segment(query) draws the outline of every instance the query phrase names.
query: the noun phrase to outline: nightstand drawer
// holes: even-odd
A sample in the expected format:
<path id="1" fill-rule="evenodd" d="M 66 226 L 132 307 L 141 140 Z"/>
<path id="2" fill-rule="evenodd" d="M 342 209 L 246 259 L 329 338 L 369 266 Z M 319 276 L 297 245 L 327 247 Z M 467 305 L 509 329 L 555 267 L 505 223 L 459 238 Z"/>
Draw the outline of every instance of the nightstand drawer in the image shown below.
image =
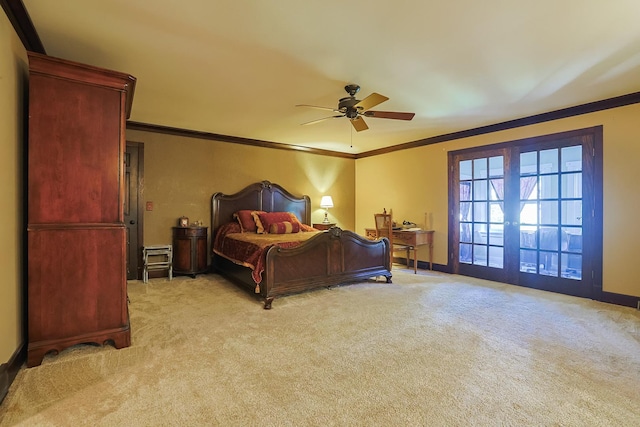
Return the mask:
<path id="1" fill-rule="evenodd" d="M 207 235 L 207 227 L 175 227 L 174 232 L 176 237 L 201 237 Z"/>

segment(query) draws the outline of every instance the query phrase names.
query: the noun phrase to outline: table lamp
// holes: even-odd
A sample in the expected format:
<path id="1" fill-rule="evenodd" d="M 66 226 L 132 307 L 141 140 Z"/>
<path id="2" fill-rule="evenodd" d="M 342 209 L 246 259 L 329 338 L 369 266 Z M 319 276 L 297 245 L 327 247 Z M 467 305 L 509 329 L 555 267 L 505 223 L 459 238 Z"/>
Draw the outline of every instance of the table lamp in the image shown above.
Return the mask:
<path id="1" fill-rule="evenodd" d="M 325 209 L 325 214 L 324 218 L 322 222 L 324 224 L 329 224 L 328 215 L 328 209 L 334 207 L 333 201 L 331 196 L 322 196 L 320 204 L 320 207 Z"/>

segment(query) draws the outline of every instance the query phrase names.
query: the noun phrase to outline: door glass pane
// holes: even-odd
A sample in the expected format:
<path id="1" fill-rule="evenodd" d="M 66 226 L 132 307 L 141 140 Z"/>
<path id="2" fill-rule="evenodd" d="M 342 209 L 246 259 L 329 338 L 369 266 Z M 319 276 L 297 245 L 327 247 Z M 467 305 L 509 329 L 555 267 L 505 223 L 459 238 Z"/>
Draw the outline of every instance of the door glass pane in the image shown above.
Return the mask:
<path id="1" fill-rule="evenodd" d="M 468 243 L 472 243 L 472 233 L 470 232 L 471 226 L 469 223 L 460 223 L 460 242 Z"/>
<path id="2" fill-rule="evenodd" d="M 547 250 L 558 251 L 558 227 L 540 227 L 540 241 L 539 248 L 543 250 Z"/>
<path id="3" fill-rule="evenodd" d="M 495 178 L 490 180 L 491 187 L 490 190 L 490 200 L 503 200 L 504 198 L 504 179 L 495 179 Z"/>
<path id="4" fill-rule="evenodd" d="M 489 244 L 492 245 L 503 246 L 504 244 L 503 230 L 504 228 L 502 224 L 489 224 Z"/>
<path id="5" fill-rule="evenodd" d="M 562 172 L 575 171 L 582 171 L 582 146 L 578 145 L 579 146 L 566 147 L 562 148 L 561 152 L 562 160 Z"/>
<path id="6" fill-rule="evenodd" d="M 582 255 L 570 254 L 565 254 L 563 253 L 561 257 L 561 262 L 563 267 L 563 271 L 562 276 L 569 279 L 580 280 L 582 279 Z"/>
<path id="7" fill-rule="evenodd" d="M 487 186 L 488 182 L 487 180 L 477 180 L 479 181 L 474 181 L 474 187 L 473 200 L 487 200 L 488 198 Z"/>
<path id="8" fill-rule="evenodd" d="M 520 247 L 523 248 L 533 248 L 533 249 L 537 248 L 537 227 L 529 227 L 522 226 L 520 229 Z"/>
<path id="9" fill-rule="evenodd" d="M 463 201 L 470 201 L 471 199 L 471 182 L 461 182 L 460 185 L 460 200 Z"/>
<path id="10" fill-rule="evenodd" d="M 474 212 L 473 221 L 476 222 L 487 222 L 487 203 L 485 202 L 474 202 L 473 204 L 474 208 Z"/>
<path id="11" fill-rule="evenodd" d="M 544 150 L 540 151 L 540 157 L 539 172 L 540 174 L 551 173 L 558 173 L 558 166 L 559 158 L 558 160 L 559 149 L 551 149 L 549 150 Z"/>
<path id="12" fill-rule="evenodd" d="M 578 227 L 562 227 L 563 234 L 566 239 L 566 248 L 562 249 L 568 251 L 566 252 L 581 253 L 582 251 L 582 228 Z"/>
<path id="13" fill-rule="evenodd" d="M 471 207 L 472 203 L 470 202 L 462 202 L 464 203 L 460 203 L 460 221 L 471 221 Z"/>
<path id="14" fill-rule="evenodd" d="M 573 173 L 563 174 L 561 178 L 562 182 L 562 198 L 582 198 L 582 173 L 578 173 Z"/>
<path id="15" fill-rule="evenodd" d="M 520 271 L 528 273 L 537 273 L 537 251 L 533 250 L 520 250 Z"/>
<path id="16" fill-rule="evenodd" d="M 582 225 L 582 200 L 570 200 L 568 201 L 562 201 L 561 205 L 562 225 Z"/>
<path id="17" fill-rule="evenodd" d="M 503 203 L 501 202 L 490 202 L 489 217 L 489 222 L 496 223 L 504 223 L 504 218 Z"/>
<path id="18" fill-rule="evenodd" d="M 540 251 L 540 257 L 539 264 L 540 262 L 539 270 L 539 274 L 544 275 L 558 277 L 558 252 L 550 252 Z"/>
<path id="19" fill-rule="evenodd" d="M 548 224 L 546 225 L 558 224 L 558 201 L 540 201 L 540 224 Z"/>
<path id="20" fill-rule="evenodd" d="M 523 176 L 534 174 L 537 174 L 538 171 L 537 166 L 537 152 L 533 151 L 535 152 L 521 153 L 520 158 L 520 175 Z"/>
<path id="21" fill-rule="evenodd" d="M 481 158 L 479 159 L 475 159 L 473 162 L 473 178 L 476 179 L 482 179 L 487 178 L 488 174 L 487 167 L 487 159 L 485 158 Z"/>
<path id="22" fill-rule="evenodd" d="M 526 224 L 537 225 L 538 223 L 537 215 L 538 211 L 537 206 L 537 202 L 527 202 L 525 203 L 521 203 L 520 220 L 520 224 Z"/>
<path id="23" fill-rule="evenodd" d="M 558 189 L 558 175 L 554 174 L 554 175 L 541 176 L 539 180 L 539 199 L 559 198 Z"/>
<path id="24" fill-rule="evenodd" d="M 473 264 L 478 265 L 482 265 L 486 266 L 487 264 L 487 246 L 483 245 L 473 245 Z"/>
<path id="25" fill-rule="evenodd" d="M 464 243 L 466 244 L 460 244 L 459 249 L 459 259 L 460 263 L 470 264 L 472 259 L 471 257 L 472 251 L 472 244 L 468 244 Z"/>
<path id="26" fill-rule="evenodd" d="M 489 177 L 500 177 L 504 176 L 504 160 L 503 156 L 498 156 L 489 158 Z"/>
<path id="27" fill-rule="evenodd" d="M 520 200 L 537 199 L 536 189 L 537 181 L 537 176 L 529 176 L 520 178 Z"/>
<path id="28" fill-rule="evenodd" d="M 477 244 L 487 244 L 487 225 L 485 224 L 474 224 L 473 229 L 474 229 L 473 242 Z"/>
<path id="29" fill-rule="evenodd" d="M 503 268 L 504 262 L 504 254 L 503 247 L 497 247 L 489 246 L 489 266 L 496 268 Z"/>
<path id="30" fill-rule="evenodd" d="M 459 166 L 460 171 L 459 175 L 460 177 L 460 181 L 468 180 L 472 179 L 472 161 L 470 160 L 466 160 L 464 161 L 460 161 Z"/>

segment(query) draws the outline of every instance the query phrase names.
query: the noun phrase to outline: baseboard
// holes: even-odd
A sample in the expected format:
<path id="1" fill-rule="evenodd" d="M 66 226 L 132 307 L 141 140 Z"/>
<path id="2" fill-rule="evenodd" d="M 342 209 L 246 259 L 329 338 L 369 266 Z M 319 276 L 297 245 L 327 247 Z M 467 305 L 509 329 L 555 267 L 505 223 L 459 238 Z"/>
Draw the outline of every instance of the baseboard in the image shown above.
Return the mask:
<path id="1" fill-rule="evenodd" d="M 602 291 L 600 301 L 604 302 L 619 305 L 631 307 L 638 309 L 640 309 L 640 297 L 614 293 Z"/>
<path id="2" fill-rule="evenodd" d="M 434 271 L 442 272 L 446 273 L 450 273 L 449 267 L 447 265 L 443 265 L 435 263 L 433 263 L 431 269 Z M 418 269 L 426 270 L 430 270 L 429 261 L 424 261 L 418 260 Z M 394 257 L 393 262 L 395 263 L 407 265 L 407 261 L 406 258 Z M 410 268 L 413 266 L 413 260 L 410 261 L 408 268 Z"/>
<path id="3" fill-rule="evenodd" d="M 1 404 L 8 392 L 8 391 L 18 372 L 25 362 L 27 354 L 26 351 L 27 347 L 24 343 L 21 347 L 16 350 L 9 361 L 0 365 L 0 402 Z"/>

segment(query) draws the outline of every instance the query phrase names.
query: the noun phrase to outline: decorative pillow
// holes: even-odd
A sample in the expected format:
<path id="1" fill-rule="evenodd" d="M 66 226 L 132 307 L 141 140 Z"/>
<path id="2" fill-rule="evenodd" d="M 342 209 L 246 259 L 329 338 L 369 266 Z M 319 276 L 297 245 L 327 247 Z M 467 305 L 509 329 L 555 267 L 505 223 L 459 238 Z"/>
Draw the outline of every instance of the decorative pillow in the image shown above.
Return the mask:
<path id="1" fill-rule="evenodd" d="M 286 221 L 282 222 L 271 223 L 269 227 L 269 234 L 281 234 L 298 233 L 300 230 L 299 224 Z"/>
<path id="2" fill-rule="evenodd" d="M 265 233 L 264 225 L 263 224 L 259 216 L 261 214 L 267 212 L 261 211 L 252 211 L 251 214 L 252 217 L 255 225 L 256 225 L 256 233 L 261 234 Z"/>
<path id="3" fill-rule="evenodd" d="M 291 222 L 291 214 L 288 212 L 263 212 L 253 216 L 259 218 L 255 221 L 258 229 L 257 232 L 261 233 L 260 229 L 262 225 L 263 233 L 269 233 L 270 228 L 272 223 L 287 222 Z"/>
<path id="4" fill-rule="evenodd" d="M 287 212 L 290 214 L 291 218 L 291 222 L 299 224 L 300 230 L 300 231 L 305 232 L 314 231 L 318 231 L 311 226 L 306 224 L 304 224 L 297 218 L 296 214 L 292 212 Z"/>
<path id="5" fill-rule="evenodd" d="M 243 210 L 239 210 L 232 215 L 237 220 L 240 225 L 243 232 L 257 232 L 258 227 L 254 218 L 253 213 L 256 212 L 260 213 L 264 211 Z"/>

